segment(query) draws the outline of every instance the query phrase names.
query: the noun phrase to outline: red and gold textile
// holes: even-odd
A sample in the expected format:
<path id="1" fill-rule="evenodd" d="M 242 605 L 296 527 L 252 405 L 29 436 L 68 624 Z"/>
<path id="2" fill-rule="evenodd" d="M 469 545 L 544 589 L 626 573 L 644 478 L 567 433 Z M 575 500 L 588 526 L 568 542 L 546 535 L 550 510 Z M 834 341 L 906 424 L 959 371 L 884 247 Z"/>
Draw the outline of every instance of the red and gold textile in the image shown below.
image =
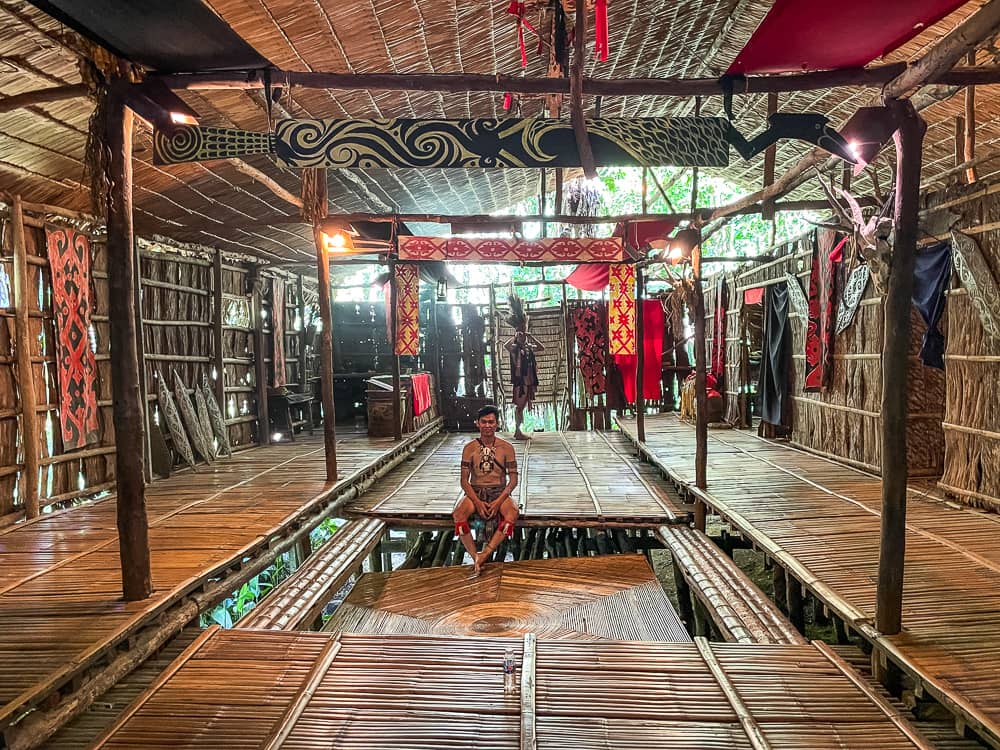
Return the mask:
<path id="1" fill-rule="evenodd" d="M 95 359 L 90 339 L 91 317 L 90 289 L 91 281 L 89 237 L 68 227 L 46 226 L 46 245 L 52 276 L 53 306 L 57 335 L 57 366 L 60 397 L 59 416 L 61 436 L 64 450 L 78 449 L 99 440 L 99 422 L 97 404 Z"/>
<path id="2" fill-rule="evenodd" d="M 285 285 L 282 279 L 275 278 L 272 282 L 272 322 L 271 326 L 273 343 L 273 387 L 285 386 L 287 382 L 286 373 L 285 342 L 284 338 L 285 328 Z"/>
<path id="3" fill-rule="evenodd" d="M 644 350 L 643 373 L 643 398 L 648 401 L 660 400 L 662 393 L 662 362 L 664 345 L 665 313 L 659 300 L 647 300 L 642 300 L 644 317 L 643 344 Z M 638 359 L 637 354 L 615 356 L 615 364 L 621 373 L 626 404 L 636 403 L 637 383 Z"/>
<path id="4" fill-rule="evenodd" d="M 399 260 L 421 261 L 426 260 L 443 260 L 481 262 L 549 261 L 563 263 L 596 262 L 620 262 L 624 257 L 624 246 L 621 238 L 554 238 L 534 240 L 523 240 L 492 238 L 475 239 L 462 237 L 443 238 L 401 236 L 399 240 Z"/>
<path id="5" fill-rule="evenodd" d="M 395 354 L 405 356 L 415 356 L 419 354 L 419 274 L 417 265 L 402 263 L 395 265 L 396 296 L 395 307 L 396 334 L 395 339 Z"/>
<path id="6" fill-rule="evenodd" d="M 636 351 L 635 306 L 635 270 L 632 264 L 612 264 L 609 269 L 610 294 L 609 313 L 609 339 L 611 355 L 634 355 Z"/>
<path id="7" fill-rule="evenodd" d="M 723 383 L 725 379 L 726 347 L 727 312 L 727 290 L 724 278 L 720 278 L 717 285 L 713 322 L 713 334 L 711 360 L 711 371 L 719 382 Z"/>
<path id="8" fill-rule="evenodd" d="M 833 247 L 837 234 L 831 230 L 819 230 L 815 239 L 809 293 L 809 314 L 806 335 L 805 350 L 806 364 L 803 390 L 807 392 L 824 392 L 828 387 L 832 378 L 835 316 L 835 266 L 842 256 L 842 249 L 846 239 Z"/>
<path id="9" fill-rule="evenodd" d="M 426 373 L 416 373 L 411 376 L 411 383 L 413 406 L 413 413 L 415 417 L 420 416 L 430 408 L 432 402 L 430 386 L 430 375 Z"/>

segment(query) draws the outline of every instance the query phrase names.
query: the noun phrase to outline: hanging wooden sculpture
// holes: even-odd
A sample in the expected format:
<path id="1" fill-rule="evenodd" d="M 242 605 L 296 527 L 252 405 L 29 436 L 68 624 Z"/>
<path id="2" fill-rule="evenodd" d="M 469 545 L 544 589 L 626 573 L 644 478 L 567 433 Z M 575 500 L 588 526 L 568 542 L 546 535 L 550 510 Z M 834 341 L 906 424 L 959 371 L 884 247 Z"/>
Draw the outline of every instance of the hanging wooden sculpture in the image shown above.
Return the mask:
<path id="1" fill-rule="evenodd" d="M 161 414 L 172 440 L 174 451 L 179 454 L 189 466 L 196 467 L 193 451 L 177 408 L 161 373 L 157 372 L 157 377 L 159 406 Z"/>
<path id="2" fill-rule="evenodd" d="M 224 453 L 228 457 L 232 457 L 232 449 L 229 437 L 229 432 L 222 414 L 221 409 L 209 384 L 207 376 L 203 374 L 201 388 L 206 404 L 213 433 L 218 443 L 220 455 Z"/>
<path id="3" fill-rule="evenodd" d="M 1000 343 L 1000 289 L 978 244 L 971 236 L 952 230 L 952 262 L 963 285 L 968 292 L 969 297 L 985 331 L 995 344 Z"/>
<path id="4" fill-rule="evenodd" d="M 175 370 L 173 374 L 174 384 L 174 394 L 178 409 L 182 417 L 195 450 L 204 458 L 207 463 L 212 463 L 212 456 L 208 445 L 209 441 L 203 433 L 196 410 L 185 385 Z"/>

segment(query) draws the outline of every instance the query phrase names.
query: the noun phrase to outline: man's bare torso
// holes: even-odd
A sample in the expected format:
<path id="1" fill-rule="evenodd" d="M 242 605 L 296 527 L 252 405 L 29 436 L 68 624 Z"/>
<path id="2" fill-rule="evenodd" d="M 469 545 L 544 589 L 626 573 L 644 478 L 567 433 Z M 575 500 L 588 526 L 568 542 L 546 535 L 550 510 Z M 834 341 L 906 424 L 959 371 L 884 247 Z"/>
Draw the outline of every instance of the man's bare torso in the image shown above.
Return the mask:
<path id="1" fill-rule="evenodd" d="M 470 471 L 470 484 L 476 487 L 484 487 L 503 486 L 507 484 L 509 474 L 517 472 L 516 463 L 516 456 L 513 446 L 508 442 L 496 437 L 492 446 L 488 446 L 480 439 L 473 440 L 464 447 L 462 458 L 462 466 Z"/>

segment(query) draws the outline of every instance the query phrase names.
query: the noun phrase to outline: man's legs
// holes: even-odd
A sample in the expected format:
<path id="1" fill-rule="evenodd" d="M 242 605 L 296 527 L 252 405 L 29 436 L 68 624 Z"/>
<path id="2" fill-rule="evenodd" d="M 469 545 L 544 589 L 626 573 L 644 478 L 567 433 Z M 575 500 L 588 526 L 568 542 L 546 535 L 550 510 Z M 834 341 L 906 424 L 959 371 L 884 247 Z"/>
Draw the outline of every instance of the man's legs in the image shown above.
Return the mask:
<path id="1" fill-rule="evenodd" d="M 462 500 L 458 504 L 453 512 L 453 517 L 455 524 L 455 531 L 462 543 L 474 562 L 477 561 L 477 552 L 476 545 L 472 537 L 469 519 L 475 512 L 475 507 L 471 499 L 467 496 L 463 496 Z M 478 562 L 476 566 L 478 568 Z"/>
<path id="2" fill-rule="evenodd" d="M 499 511 L 501 519 L 497 529 L 492 538 L 484 547 L 479 556 L 475 557 L 478 569 L 500 544 L 504 537 L 513 538 L 515 524 L 519 516 L 519 511 L 517 505 L 512 498 L 508 497 L 503 503 Z"/>
<path id="3" fill-rule="evenodd" d="M 521 424 L 523 423 L 524 407 L 523 405 L 517 405 L 515 411 L 515 430 L 514 437 L 517 439 L 527 439 L 521 429 Z"/>

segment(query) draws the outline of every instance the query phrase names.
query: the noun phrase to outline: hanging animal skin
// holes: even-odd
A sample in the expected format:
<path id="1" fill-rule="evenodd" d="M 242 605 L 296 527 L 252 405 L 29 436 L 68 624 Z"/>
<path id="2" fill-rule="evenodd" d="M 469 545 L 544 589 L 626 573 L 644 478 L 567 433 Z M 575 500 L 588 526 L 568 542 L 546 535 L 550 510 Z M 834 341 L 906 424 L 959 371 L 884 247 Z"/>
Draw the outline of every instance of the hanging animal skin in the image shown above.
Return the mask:
<path id="1" fill-rule="evenodd" d="M 856 314 L 861 300 L 868 285 L 871 274 L 868 264 L 861 264 L 851 272 L 847 279 L 840 304 L 838 306 L 835 333 L 839 334 L 851 325 Z"/>
<path id="2" fill-rule="evenodd" d="M 161 373 L 158 373 L 158 395 L 160 411 L 172 440 L 174 449 L 189 466 L 195 467 L 195 461 L 192 449 L 176 406 Z"/>
<path id="3" fill-rule="evenodd" d="M 994 344 L 1000 342 L 1000 289 L 975 239 L 956 230 L 952 230 L 953 249 L 952 260 L 956 271 L 979 317 L 985 332 L 992 339 Z"/>
<path id="4" fill-rule="evenodd" d="M 803 323 L 807 321 L 809 316 L 809 304 L 804 292 L 796 276 L 790 273 L 786 273 L 785 278 L 788 289 L 789 300 L 791 304 L 792 310 L 800 319 Z"/>
<path id="5" fill-rule="evenodd" d="M 212 462 L 211 452 L 207 445 L 208 441 L 202 430 L 195 407 L 182 380 L 175 370 L 173 374 L 174 380 L 174 395 L 181 415 L 195 449 L 208 463 Z"/>
<path id="6" fill-rule="evenodd" d="M 206 376 L 203 376 L 201 388 L 207 407 L 213 434 L 219 444 L 219 454 L 225 453 L 228 457 L 232 457 L 232 449 L 229 437 L 228 428 L 225 423 L 221 410 L 210 387 Z"/>
<path id="7" fill-rule="evenodd" d="M 214 444 L 212 427 L 209 414 L 206 400 L 201 390 L 197 386 L 194 389 L 194 401 L 198 420 L 201 427 L 201 431 L 206 441 L 206 447 L 214 461 L 218 454 Z"/>

